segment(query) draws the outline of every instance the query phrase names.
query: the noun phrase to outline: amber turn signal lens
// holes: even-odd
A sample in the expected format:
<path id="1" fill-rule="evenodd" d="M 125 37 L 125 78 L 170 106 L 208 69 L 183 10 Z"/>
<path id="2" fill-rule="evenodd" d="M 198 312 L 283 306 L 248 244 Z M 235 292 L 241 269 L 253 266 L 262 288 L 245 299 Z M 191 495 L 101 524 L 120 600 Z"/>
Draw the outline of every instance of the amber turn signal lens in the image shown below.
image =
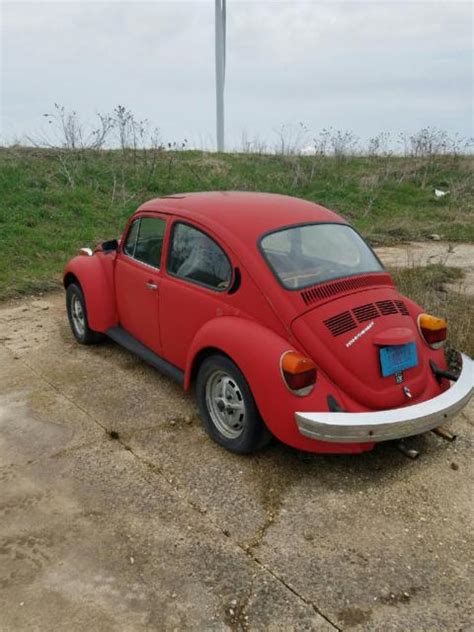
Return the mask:
<path id="1" fill-rule="evenodd" d="M 437 349 L 443 345 L 447 336 L 447 320 L 427 314 L 420 314 L 418 318 L 418 325 L 421 335 L 430 347 Z"/>
<path id="2" fill-rule="evenodd" d="M 295 394 L 301 396 L 308 395 L 313 388 L 316 381 L 317 373 L 316 366 L 313 361 L 300 353 L 295 351 L 287 351 L 281 357 L 280 363 L 282 376 L 289 390 Z"/>

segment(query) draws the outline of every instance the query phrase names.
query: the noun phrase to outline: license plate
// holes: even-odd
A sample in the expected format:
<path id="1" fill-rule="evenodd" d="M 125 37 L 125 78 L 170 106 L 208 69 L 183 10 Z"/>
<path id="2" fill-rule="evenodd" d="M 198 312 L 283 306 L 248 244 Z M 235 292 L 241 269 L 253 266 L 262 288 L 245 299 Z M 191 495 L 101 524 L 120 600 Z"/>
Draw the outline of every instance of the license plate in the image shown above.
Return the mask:
<path id="1" fill-rule="evenodd" d="M 412 342 L 402 345 L 389 346 L 380 348 L 380 360 L 382 376 L 386 377 L 417 365 L 418 364 L 417 351 L 415 342 Z"/>

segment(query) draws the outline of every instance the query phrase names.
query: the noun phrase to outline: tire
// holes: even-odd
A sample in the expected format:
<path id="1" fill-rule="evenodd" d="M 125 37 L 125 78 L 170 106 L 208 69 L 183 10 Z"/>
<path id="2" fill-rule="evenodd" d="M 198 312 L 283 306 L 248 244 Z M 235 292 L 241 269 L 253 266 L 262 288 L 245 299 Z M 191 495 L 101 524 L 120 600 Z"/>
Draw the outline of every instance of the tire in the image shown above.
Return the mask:
<path id="1" fill-rule="evenodd" d="M 84 296 L 81 288 L 77 283 L 72 283 L 67 287 L 66 294 L 66 305 L 69 322 L 73 334 L 78 342 L 86 345 L 100 343 L 105 337 L 104 335 L 91 329 L 88 324 L 87 311 Z"/>
<path id="2" fill-rule="evenodd" d="M 196 393 L 200 412 L 206 431 L 213 440 L 230 451 L 240 454 L 245 454 L 253 452 L 261 448 L 271 440 L 271 435 L 260 416 L 250 389 L 244 376 L 237 366 L 229 359 L 222 355 L 214 355 L 205 359 L 199 368 L 196 384 Z"/>

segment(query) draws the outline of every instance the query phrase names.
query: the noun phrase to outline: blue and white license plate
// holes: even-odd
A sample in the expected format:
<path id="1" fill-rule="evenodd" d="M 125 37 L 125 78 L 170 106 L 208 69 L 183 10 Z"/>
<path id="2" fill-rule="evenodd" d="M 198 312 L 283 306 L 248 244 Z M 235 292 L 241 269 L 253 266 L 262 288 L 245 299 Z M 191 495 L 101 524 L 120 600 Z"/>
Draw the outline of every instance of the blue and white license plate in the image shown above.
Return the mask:
<path id="1" fill-rule="evenodd" d="M 418 365 L 417 351 L 415 342 L 410 342 L 410 343 L 399 345 L 383 347 L 379 349 L 382 376 L 386 377 Z"/>

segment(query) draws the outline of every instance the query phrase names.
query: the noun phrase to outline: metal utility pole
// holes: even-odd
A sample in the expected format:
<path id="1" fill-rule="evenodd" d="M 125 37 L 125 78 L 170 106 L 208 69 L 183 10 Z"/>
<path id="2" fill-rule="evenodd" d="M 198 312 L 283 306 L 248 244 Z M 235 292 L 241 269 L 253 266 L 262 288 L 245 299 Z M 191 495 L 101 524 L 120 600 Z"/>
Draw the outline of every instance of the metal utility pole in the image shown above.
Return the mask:
<path id="1" fill-rule="evenodd" d="M 216 76 L 216 125 L 217 149 L 220 153 L 224 151 L 224 95 L 226 44 L 226 0 L 215 0 L 215 54 Z"/>

